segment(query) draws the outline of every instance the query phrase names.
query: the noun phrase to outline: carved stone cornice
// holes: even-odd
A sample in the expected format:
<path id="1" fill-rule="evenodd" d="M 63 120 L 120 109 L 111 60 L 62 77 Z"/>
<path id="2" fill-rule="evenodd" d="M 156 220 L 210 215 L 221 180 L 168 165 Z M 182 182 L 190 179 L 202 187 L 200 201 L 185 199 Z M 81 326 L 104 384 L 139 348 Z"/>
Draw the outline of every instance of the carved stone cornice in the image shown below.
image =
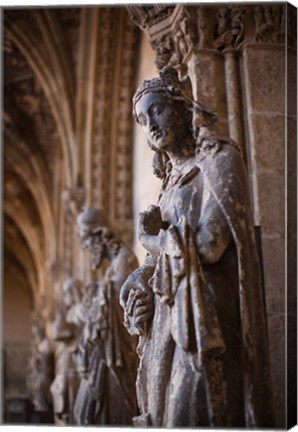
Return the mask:
<path id="1" fill-rule="evenodd" d="M 192 52 L 200 50 L 213 49 L 221 52 L 227 49 L 233 49 L 238 50 L 251 43 L 272 44 L 284 44 L 286 27 L 288 34 L 288 45 L 295 45 L 295 30 L 296 26 L 295 15 L 292 10 L 282 3 L 258 5 L 224 3 L 219 5 L 205 5 L 190 6 L 178 5 L 174 6 L 158 5 L 150 7 L 132 6 L 127 7 L 131 18 L 146 34 L 152 47 L 156 53 L 156 64 L 159 69 L 167 65 L 172 65 L 178 69 L 189 62 Z M 162 9 L 158 15 L 158 8 Z"/>

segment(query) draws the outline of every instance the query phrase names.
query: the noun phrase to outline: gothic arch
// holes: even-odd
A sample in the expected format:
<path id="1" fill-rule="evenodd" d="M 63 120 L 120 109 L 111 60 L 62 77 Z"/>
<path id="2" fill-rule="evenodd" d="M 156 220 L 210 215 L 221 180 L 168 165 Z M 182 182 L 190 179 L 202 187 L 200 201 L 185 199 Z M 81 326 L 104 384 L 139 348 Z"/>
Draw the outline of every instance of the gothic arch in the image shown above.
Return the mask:
<path id="1" fill-rule="evenodd" d="M 6 145 L 4 158 L 6 164 L 11 167 L 24 182 L 29 189 L 39 214 L 43 234 L 45 241 L 45 248 L 48 250 L 47 255 L 50 262 L 54 263 L 56 256 L 56 243 L 57 233 L 55 230 L 53 219 L 53 209 L 51 204 L 49 201 L 49 189 L 50 187 L 44 164 L 38 153 L 29 153 L 27 145 L 18 145 L 19 137 L 14 134 L 10 133 L 6 130 L 4 134 L 4 138 Z M 24 160 L 28 160 L 26 164 L 24 164 Z"/>
<path id="2" fill-rule="evenodd" d="M 75 159 L 74 112 L 73 94 L 74 90 L 74 78 L 71 69 L 71 63 L 64 60 L 68 56 L 65 54 L 66 48 L 58 37 L 54 38 L 53 31 L 60 33 L 57 29 L 58 24 L 53 22 L 51 13 L 43 11 L 37 11 L 34 14 L 28 10 L 24 16 L 21 11 L 19 15 L 14 13 L 15 19 L 8 13 L 5 14 L 5 22 L 6 30 L 12 40 L 27 60 L 37 78 L 40 82 L 50 104 L 58 129 L 62 145 L 66 174 L 67 183 L 71 185 L 75 177 Z M 30 21 L 26 14 L 30 15 Z"/>

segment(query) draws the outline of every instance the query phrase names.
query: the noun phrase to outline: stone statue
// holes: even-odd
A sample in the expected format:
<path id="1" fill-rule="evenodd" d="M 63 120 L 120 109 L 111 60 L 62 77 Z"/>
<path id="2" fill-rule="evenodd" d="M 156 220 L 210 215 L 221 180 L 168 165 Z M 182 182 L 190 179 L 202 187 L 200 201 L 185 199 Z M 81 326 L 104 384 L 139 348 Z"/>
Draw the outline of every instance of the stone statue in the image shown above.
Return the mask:
<path id="1" fill-rule="evenodd" d="M 109 228 L 104 224 L 101 212 L 94 208 L 85 208 L 79 215 L 77 220 L 83 247 L 92 254 L 92 269 L 106 269 L 104 275 L 99 280 L 88 285 L 83 300 L 85 323 L 83 338 L 80 342 L 80 349 L 81 357 L 80 368 L 82 376 L 74 410 L 74 414 L 77 424 L 84 425 L 92 424 L 111 425 L 130 425 L 137 412 L 137 406 L 135 390 L 136 371 L 138 360 L 136 353 L 136 338 L 129 336 L 123 324 L 123 312 L 119 302 L 119 295 L 121 286 L 128 276 L 138 265 L 137 260 L 129 248 L 116 238 Z"/>
<path id="2" fill-rule="evenodd" d="M 62 425 L 72 424 L 72 409 L 78 386 L 79 377 L 76 372 L 76 356 L 78 349 L 78 339 L 84 323 L 83 319 L 80 313 L 80 309 L 82 294 L 82 282 L 75 278 L 70 277 L 64 282 L 62 292 L 62 300 L 59 308 L 57 312 L 53 326 L 53 337 L 55 342 L 55 378 L 51 385 L 51 391 L 53 402 L 53 408 L 55 415 L 55 424 Z"/>
<path id="3" fill-rule="evenodd" d="M 50 385 L 53 379 L 54 369 L 54 361 L 53 354 L 50 342 L 47 336 L 42 322 L 36 320 L 32 326 L 32 332 L 33 340 L 31 357 L 29 361 L 29 371 L 27 381 L 27 385 L 29 388 L 29 394 L 34 406 L 35 411 L 42 412 L 50 411 L 52 408 L 52 400 L 50 392 Z"/>
<path id="4" fill-rule="evenodd" d="M 132 273 L 122 287 L 120 297 L 125 313 L 125 323 L 130 333 L 139 335 L 138 351 L 140 358 L 137 381 L 137 396 L 141 415 L 134 419 L 135 426 L 172 427 L 271 427 L 273 423 L 270 398 L 270 380 L 265 312 L 248 193 L 247 176 L 241 154 L 234 142 L 207 131 L 216 117 L 193 101 L 186 78 L 180 81 L 175 69 L 166 66 L 160 73 L 159 77 L 142 83 L 133 98 L 134 116 L 147 135 L 149 144 L 154 151 L 154 171 L 163 180 L 157 205 L 140 214 L 139 227 L 139 240 L 148 252 L 144 264 Z"/>

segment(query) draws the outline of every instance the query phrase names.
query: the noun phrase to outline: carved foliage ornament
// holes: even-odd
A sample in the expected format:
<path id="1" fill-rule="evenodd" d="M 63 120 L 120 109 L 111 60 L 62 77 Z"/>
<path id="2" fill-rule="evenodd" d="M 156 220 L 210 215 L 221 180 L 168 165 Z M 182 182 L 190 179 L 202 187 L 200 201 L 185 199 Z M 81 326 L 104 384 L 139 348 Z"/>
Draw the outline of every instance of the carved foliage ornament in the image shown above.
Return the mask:
<path id="1" fill-rule="evenodd" d="M 129 13 L 130 18 L 140 27 L 143 29 L 151 28 L 150 27 L 157 24 L 170 16 L 175 8 L 175 6 L 161 5 L 148 6 L 146 7 L 138 6 L 132 5 L 134 6 L 126 6 Z"/>
<path id="2" fill-rule="evenodd" d="M 156 64 L 159 70 L 167 65 L 179 68 L 181 64 L 187 63 L 194 48 L 203 49 L 214 49 L 223 50 L 227 48 L 239 49 L 246 43 L 266 43 L 283 44 L 285 39 L 286 17 L 287 11 L 285 5 L 278 4 L 270 5 L 232 5 L 188 7 L 178 5 L 166 8 L 167 14 L 161 15 L 157 19 L 153 12 L 154 8 L 140 7 L 128 7 L 129 13 L 134 22 L 146 32 L 152 47 L 156 53 Z M 293 44 L 293 36 L 295 32 L 295 18 L 288 9 L 288 22 L 289 44 Z M 152 8 L 151 15 L 148 10 Z"/>
<path id="3" fill-rule="evenodd" d="M 236 6 L 231 9 L 227 8 L 220 8 L 216 15 L 217 21 L 216 32 L 217 36 L 213 43 L 213 46 L 218 49 L 234 47 L 234 48 L 238 48 L 243 39 L 244 33 L 244 18 L 245 10 L 243 6 Z"/>

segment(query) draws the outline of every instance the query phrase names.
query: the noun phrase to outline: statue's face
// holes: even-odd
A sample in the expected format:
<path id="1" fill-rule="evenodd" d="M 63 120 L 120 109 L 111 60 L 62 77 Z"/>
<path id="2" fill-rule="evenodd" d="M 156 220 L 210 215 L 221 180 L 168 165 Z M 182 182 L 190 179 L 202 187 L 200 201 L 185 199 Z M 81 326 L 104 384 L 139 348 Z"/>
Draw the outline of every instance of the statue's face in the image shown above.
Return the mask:
<path id="1" fill-rule="evenodd" d="M 163 92 L 152 92 L 144 95 L 136 104 L 137 121 L 142 127 L 152 144 L 160 150 L 170 150 L 174 144 L 176 136 L 181 134 L 181 130 L 185 129 L 185 116 L 180 103 L 169 98 L 167 94 Z"/>

